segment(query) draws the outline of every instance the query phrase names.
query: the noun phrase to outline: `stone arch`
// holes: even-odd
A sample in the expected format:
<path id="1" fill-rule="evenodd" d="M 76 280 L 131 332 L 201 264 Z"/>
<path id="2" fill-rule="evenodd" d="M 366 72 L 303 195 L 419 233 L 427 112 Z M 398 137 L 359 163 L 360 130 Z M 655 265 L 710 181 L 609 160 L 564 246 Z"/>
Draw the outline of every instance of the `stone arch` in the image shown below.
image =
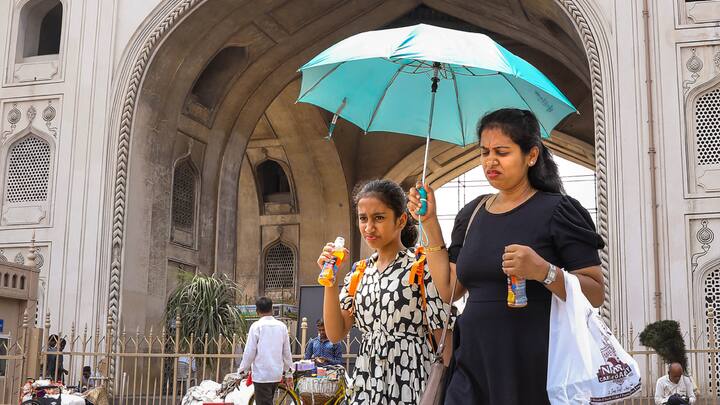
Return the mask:
<path id="1" fill-rule="evenodd" d="M 334 18 L 316 22 L 305 28 L 307 37 L 297 53 L 297 43 L 289 43 L 273 48 L 247 68 L 263 78 L 258 82 L 235 81 L 216 114 L 215 122 L 222 116 L 224 122 L 228 122 L 228 116 L 234 116 L 233 124 L 225 128 L 228 137 L 222 145 L 223 150 L 220 164 L 204 167 L 219 174 L 209 188 L 217 191 L 214 235 L 230 235 L 222 240 L 216 236 L 213 269 L 225 272 L 232 268 L 236 247 L 235 228 L 237 224 L 234 213 L 238 192 L 238 181 L 242 160 L 232 157 L 242 156 L 255 125 L 272 101 L 297 78 L 296 68 L 305 60 L 333 42 L 368 27 L 380 26 L 421 2 L 410 1 L 379 5 L 375 8 L 362 4 L 349 4 L 332 10 Z M 198 26 L 189 26 L 182 32 L 174 32 L 175 24 L 192 12 L 207 16 L 208 11 L 199 6 L 207 3 L 200 0 L 168 0 L 156 8 L 154 18 L 149 18 L 139 32 L 124 58 L 125 62 L 120 72 L 111 122 L 115 156 L 111 228 L 110 253 L 107 264 L 110 268 L 108 305 L 110 320 L 117 321 L 122 277 L 123 253 L 126 248 L 126 207 L 128 187 L 128 166 L 130 155 L 131 133 L 141 130 L 156 132 L 164 130 L 147 124 L 158 121 L 160 115 L 169 116 L 178 115 L 183 103 L 174 106 L 150 92 L 143 92 L 149 78 L 160 82 L 157 73 L 170 61 L 157 56 L 168 50 L 158 46 L 159 42 L 167 43 L 168 32 L 177 35 L 177 39 L 199 34 Z M 598 163 L 599 213 L 601 233 L 607 240 L 608 228 L 607 188 L 605 139 L 606 133 L 605 106 L 610 100 L 603 88 L 603 80 L 608 80 L 608 73 L 600 64 L 599 50 L 607 49 L 607 43 L 598 45 L 594 35 L 602 26 L 595 16 L 590 16 L 594 11 L 583 0 L 556 0 L 556 4 L 569 16 L 580 33 L 591 67 L 588 81 L 592 83 L 596 146 Z M 347 201 L 347 190 L 336 191 L 329 188 L 323 189 L 327 201 Z M 244 10 L 243 19 L 249 21 L 263 11 L 261 7 Z M 145 109 L 141 97 L 145 97 L 145 102 L 158 101 L 161 107 L 156 110 Z M 272 33 L 279 37 L 290 35 L 281 29 Z M 431 2 L 433 6 L 454 7 L 443 2 Z M 212 128 L 206 135 L 221 132 L 222 128 Z M 608 256 L 607 251 L 603 253 L 603 261 L 607 269 Z M 147 69 L 152 59 L 156 69 Z M 180 88 L 176 92 L 186 94 L 188 89 Z M 529 42 L 543 39 L 528 38 Z M 254 103 L 247 103 L 251 96 Z"/>

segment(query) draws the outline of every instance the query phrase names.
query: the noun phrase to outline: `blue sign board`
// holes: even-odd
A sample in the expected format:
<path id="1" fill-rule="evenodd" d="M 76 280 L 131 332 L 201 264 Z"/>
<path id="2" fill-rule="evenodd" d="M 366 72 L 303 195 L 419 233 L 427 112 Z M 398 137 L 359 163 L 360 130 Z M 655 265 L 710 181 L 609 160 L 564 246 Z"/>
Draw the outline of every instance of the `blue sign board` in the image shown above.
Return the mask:
<path id="1" fill-rule="evenodd" d="M 4 332 L 3 331 L 4 325 L 4 320 L 2 319 L 0 319 L 0 333 Z"/>

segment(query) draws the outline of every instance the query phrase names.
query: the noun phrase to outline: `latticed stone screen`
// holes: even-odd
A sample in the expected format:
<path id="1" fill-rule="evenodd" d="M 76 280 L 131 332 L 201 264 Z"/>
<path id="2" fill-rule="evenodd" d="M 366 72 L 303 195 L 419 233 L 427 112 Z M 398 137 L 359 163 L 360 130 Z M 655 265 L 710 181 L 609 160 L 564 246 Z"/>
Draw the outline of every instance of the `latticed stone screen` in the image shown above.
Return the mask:
<path id="1" fill-rule="evenodd" d="M 266 290 L 279 289 L 293 289 L 295 278 L 295 256 L 293 250 L 283 243 L 277 243 L 268 249 L 265 256 L 265 269 L 264 286 Z"/>
<path id="2" fill-rule="evenodd" d="M 196 190 L 196 176 L 195 171 L 189 161 L 186 160 L 179 163 L 175 168 L 173 182 L 172 207 L 172 223 L 177 228 L 188 231 L 192 230 L 194 225 Z"/>
<path id="3" fill-rule="evenodd" d="M 720 268 L 716 268 L 707 273 L 704 285 L 704 308 L 706 315 L 711 308 L 715 314 L 712 320 L 706 316 L 706 329 L 708 340 L 712 335 L 716 340 L 716 345 L 720 344 L 717 338 L 720 337 Z M 710 381 L 717 381 L 720 376 L 720 355 L 717 353 L 707 355 L 710 356 L 715 356 L 715 370 L 712 369 L 712 362 L 709 357 L 707 362 Z"/>
<path id="4" fill-rule="evenodd" d="M 696 133 L 697 163 L 699 166 L 720 164 L 720 87 L 704 94 L 697 99 L 695 108 L 696 122 Z"/>
<path id="5" fill-rule="evenodd" d="M 50 146 L 45 140 L 33 135 L 29 135 L 16 142 L 9 151 L 5 192 L 5 200 L 11 203 L 34 202 L 47 201 L 50 174 L 51 154 Z"/>

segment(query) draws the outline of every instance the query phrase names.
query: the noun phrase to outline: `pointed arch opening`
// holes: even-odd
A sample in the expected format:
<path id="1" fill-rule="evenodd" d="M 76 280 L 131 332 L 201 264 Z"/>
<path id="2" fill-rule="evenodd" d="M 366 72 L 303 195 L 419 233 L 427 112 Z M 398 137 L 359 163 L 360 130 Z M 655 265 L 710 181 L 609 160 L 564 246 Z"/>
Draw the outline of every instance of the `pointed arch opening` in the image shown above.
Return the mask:
<path id="1" fill-rule="evenodd" d="M 22 59 L 40 56 L 55 55 L 60 54 L 63 19 L 63 5 L 61 1 L 57 0 L 42 0 L 40 1 L 31 1 L 25 4 L 20 13 L 19 26 L 20 36 L 18 42 L 18 50 L 17 55 Z"/>

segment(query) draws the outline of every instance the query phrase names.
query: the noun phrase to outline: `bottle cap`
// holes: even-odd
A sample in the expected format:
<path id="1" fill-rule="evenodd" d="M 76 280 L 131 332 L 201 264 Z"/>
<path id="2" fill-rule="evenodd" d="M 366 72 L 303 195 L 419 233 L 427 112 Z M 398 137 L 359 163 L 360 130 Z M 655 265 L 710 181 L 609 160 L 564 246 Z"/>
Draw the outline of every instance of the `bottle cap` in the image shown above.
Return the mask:
<path id="1" fill-rule="evenodd" d="M 334 243 L 334 248 L 336 249 L 340 249 L 344 248 L 344 245 L 345 241 L 343 237 L 338 236 L 335 240 Z"/>

